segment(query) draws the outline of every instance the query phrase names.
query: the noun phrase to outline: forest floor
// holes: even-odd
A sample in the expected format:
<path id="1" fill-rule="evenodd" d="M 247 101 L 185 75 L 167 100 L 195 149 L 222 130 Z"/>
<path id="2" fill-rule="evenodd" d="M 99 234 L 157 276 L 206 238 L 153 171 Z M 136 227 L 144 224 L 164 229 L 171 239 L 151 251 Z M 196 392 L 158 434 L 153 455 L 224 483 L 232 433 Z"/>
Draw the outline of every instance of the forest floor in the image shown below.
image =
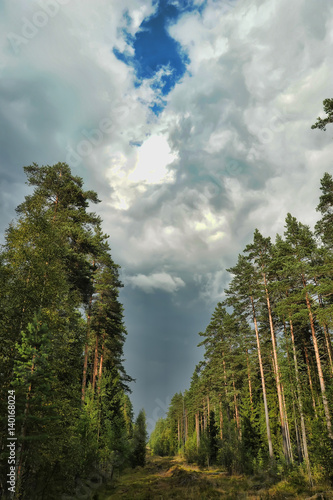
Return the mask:
<path id="1" fill-rule="evenodd" d="M 194 465 L 189 465 L 179 457 L 154 457 L 148 456 L 146 467 L 138 467 L 134 469 L 127 469 L 118 477 L 114 477 L 111 483 L 99 492 L 98 500 L 166 500 L 170 499 L 193 500 L 205 500 L 222 498 L 232 500 L 264 500 L 273 499 L 277 500 L 288 499 L 320 499 L 324 500 L 333 499 L 333 490 L 328 487 L 315 487 L 311 490 L 299 480 L 275 482 L 267 476 L 259 476 L 248 477 L 240 475 L 230 476 L 219 468 L 202 469 Z"/>

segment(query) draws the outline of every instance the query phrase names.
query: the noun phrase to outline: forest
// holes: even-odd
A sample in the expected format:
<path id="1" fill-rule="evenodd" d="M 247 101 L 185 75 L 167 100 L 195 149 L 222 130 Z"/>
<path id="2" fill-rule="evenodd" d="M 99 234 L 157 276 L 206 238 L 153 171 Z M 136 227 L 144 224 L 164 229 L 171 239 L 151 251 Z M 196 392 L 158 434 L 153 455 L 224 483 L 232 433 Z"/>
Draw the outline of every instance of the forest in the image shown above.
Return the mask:
<path id="1" fill-rule="evenodd" d="M 333 325 L 333 176 L 326 172 L 320 181 L 321 195 L 316 209 L 320 216 L 313 231 L 289 213 L 285 219 L 284 234 L 277 234 L 274 242 L 255 229 L 253 238 L 229 270 L 230 281 L 225 293 L 225 300 L 218 303 L 205 331 L 198 334 L 203 338 L 199 345 L 205 347 L 204 360 L 196 365 L 189 390 L 174 395 L 165 418 L 158 421 L 149 442 L 153 454 L 164 456 L 183 455 L 189 463 L 196 463 L 208 467 L 215 464 L 223 467 L 231 474 L 253 474 L 263 471 L 271 471 L 276 478 L 296 474 L 310 485 L 322 481 L 333 482 L 333 354 L 331 336 Z M 325 99 L 323 103 L 326 119 L 319 118 L 311 128 L 326 130 L 326 125 L 333 122 L 333 99 Z"/>
<path id="2" fill-rule="evenodd" d="M 31 165 L 24 168 L 30 186 L 35 190 L 17 208 L 17 219 L 9 225 L 0 257 L 0 311 L 1 378 L 0 485 L 3 498 L 37 499 L 53 499 L 66 498 L 66 492 L 84 498 L 88 489 L 86 479 L 93 483 L 111 476 L 114 467 L 135 466 L 144 463 L 146 442 L 145 415 L 142 409 L 134 423 L 132 406 L 129 396 L 129 382 L 133 380 L 126 372 L 123 365 L 123 347 L 126 336 L 122 306 L 119 301 L 119 267 L 112 259 L 107 235 L 102 233 L 100 216 L 88 211 L 89 203 L 99 203 L 96 192 L 84 190 L 82 178 L 73 176 L 67 164 L 59 163 L 52 166 Z"/>
<path id="3" fill-rule="evenodd" d="M 3 498 L 26 500 L 69 500 L 75 498 L 100 498 L 92 492 L 100 485 L 111 481 L 115 470 L 135 469 L 138 475 L 151 456 L 169 457 L 164 462 L 154 462 L 150 469 L 151 475 L 163 463 L 168 467 L 178 458 L 202 468 L 221 467 L 229 476 L 267 473 L 275 481 L 288 476 L 309 486 L 333 483 L 333 353 L 331 335 L 333 324 L 333 176 L 328 172 L 319 180 L 321 193 L 317 207 L 318 219 L 313 231 L 288 212 L 283 234 L 277 234 L 274 241 L 256 229 L 252 239 L 229 270 L 230 280 L 222 301 L 218 302 L 206 330 L 200 333 L 205 358 L 195 368 L 189 389 L 173 396 L 166 416 L 158 421 L 147 446 L 146 418 L 143 408 L 134 419 L 129 384 L 134 381 L 124 368 L 123 350 L 126 336 L 123 307 L 119 300 L 120 281 L 118 264 L 113 261 L 107 235 L 102 232 L 102 219 L 88 208 L 100 201 L 96 192 L 84 189 L 82 178 L 73 175 L 68 165 L 39 166 L 35 163 L 23 168 L 32 191 L 16 209 L 17 217 L 7 228 L 0 254 L 0 369 L 1 377 L 0 458 L 0 490 Z M 313 128 L 323 129 L 332 122 L 333 98 L 323 102 L 328 118 L 318 120 Z M 185 470 L 173 465 L 173 471 L 182 478 Z"/>
<path id="4" fill-rule="evenodd" d="M 322 216 L 315 226 L 315 234 L 288 212 L 285 222 L 285 234 L 276 236 L 275 243 L 256 229 L 252 241 L 239 256 L 234 266 L 229 269 L 230 283 L 225 292 L 226 300 L 218 303 L 205 332 L 199 332 L 205 349 L 204 360 L 195 367 L 189 390 L 174 395 L 166 417 L 159 420 L 150 438 L 152 452 L 162 456 L 183 453 L 188 461 L 207 466 L 218 463 L 231 473 L 253 474 L 259 470 L 273 468 L 285 473 L 295 466 L 299 467 L 311 484 L 316 480 L 326 479 L 333 480 L 332 430 L 333 374 L 333 357 L 330 331 L 333 325 L 333 209 L 333 176 L 326 172 L 321 181 L 321 195 L 317 209 Z"/>

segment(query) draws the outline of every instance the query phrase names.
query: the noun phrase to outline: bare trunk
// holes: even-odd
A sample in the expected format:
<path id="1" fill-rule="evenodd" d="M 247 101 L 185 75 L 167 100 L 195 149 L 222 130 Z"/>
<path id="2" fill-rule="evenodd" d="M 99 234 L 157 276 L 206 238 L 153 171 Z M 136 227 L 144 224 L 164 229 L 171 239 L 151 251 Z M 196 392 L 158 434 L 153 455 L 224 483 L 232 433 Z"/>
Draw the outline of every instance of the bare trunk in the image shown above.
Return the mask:
<path id="1" fill-rule="evenodd" d="M 325 338 L 325 342 L 329 360 L 330 369 L 331 373 L 331 376 L 333 376 L 333 362 L 332 345 L 327 325 L 324 321 L 323 326 L 324 334 Z M 320 294 L 318 294 L 318 299 L 320 307 L 323 308 L 323 302 Z M 315 278 L 315 283 L 317 286 L 317 282 Z"/>
<path id="2" fill-rule="evenodd" d="M 207 407 L 205 406 L 205 402 L 203 399 L 203 404 L 204 420 L 204 430 L 206 430 L 207 426 Z"/>
<path id="3" fill-rule="evenodd" d="M 187 409 L 185 409 L 185 417 L 184 415 L 185 421 L 185 444 L 188 438 L 188 420 Z"/>
<path id="4" fill-rule="evenodd" d="M 82 380 L 82 394 L 81 398 L 82 402 L 83 403 L 85 399 L 86 381 L 87 377 L 87 371 L 89 352 L 90 327 L 91 323 L 91 316 L 92 298 L 92 294 L 89 299 L 88 311 L 87 320 L 87 330 L 85 346 L 84 357 L 83 375 Z M 93 261 L 93 266 L 95 265 L 95 261 Z"/>
<path id="5" fill-rule="evenodd" d="M 88 366 L 89 348 L 90 326 L 91 317 L 90 314 L 90 306 L 89 304 L 89 308 L 87 322 L 87 331 L 86 342 L 84 348 L 84 358 L 83 365 L 82 386 L 82 395 L 81 397 L 83 403 L 84 401 L 85 396 L 87 381 L 87 370 Z M 90 297 L 90 304 L 91 304 L 92 297 Z"/>
<path id="6" fill-rule="evenodd" d="M 311 390 L 312 402 L 314 410 L 315 416 L 317 418 L 316 404 L 314 394 L 312 380 L 311 375 L 311 371 L 309 359 L 306 345 L 304 344 L 304 349 L 306 362 L 308 375 L 310 390 Z"/>
<path id="7" fill-rule="evenodd" d="M 323 403 L 326 420 L 327 429 L 330 438 L 333 439 L 333 434 L 332 432 L 330 415 L 326 393 L 325 383 L 323 374 L 322 369 L 319 351 L 317 339 L 314 326 L 314 322 L 310 302 L 306 288 L 306 283 L 303 273 L 302 275 L 303 285 L 305 289 L 305 296 L 310 322 L 312 337 L 313 342 L 318 373 Z"/>
<path id="8" fill-rule="evenodd" d="M 326 324 L 324 324 L 323 327 L 325 339 L 326 347 L 328 355 L 330 368 L 331 374 L 331 378 L 333 375 L 333 368 L 332 353 L 332 349 L 329 332 Z"/>
<path id="9" fill-rule="evenodd" d="M 220 406 L 219 410 L 220 424 L 220 435 L 221 441 L 223 438 L 223 418 L 222 407 L 221 396 L 220 394 L 220 399 L 219 406 Z"/>
<path id="10" fill-rule="evenodd" d="M 94 356 L 93 374 L 92 385 L 92 389 L 93 395 L 95 391 L 96 379 L 97 375 L 98 357 L 98 348 L 99 338 L 98 334 L 96 334 L 96 338 Z"/>
<path id="11" fill-rule="evenodd" d="M 303 405 L 301 395 L 301 386 L 299 376 L 299 371 L 297 357 L 295 342 L 294 336 L 293 325 L 291 318 L 289 320 L 291 336 L 293 352 L 295 370 L 296 382 L 297 393 L 298 395 L 297 400 L 298 404 L 301 423 L 302 442 L 303 446 L 303 452 L 306 463 L 309 479 L 312 486 L 312 480 L 310 464 L 308 452 L 307 442 L 307 438 L 305 424 L 303 409 Z"/>
<path id="12" fill-rule="evenodd" d="M 180 423 L 178 418 L 178 448 L 180 444 Z"/>
<path id="13" fill-rule="evenodd" d="M 293 464 L 293 458 L 291 442 L 290 435 L 288 419 L 287 413 L 287 409 L 285 400 L 283 384 L 281 383 L 282 396 L 283 400 L 283 406 L 285 417 L 285 421 L 286 437 L 288 453 L 291 461 Z"/>
<path id="14" fill-rule="evenodd" d="M 270 301 L 267 285 L 266 276 L 264 270 L 262 274 L 263 275 L 266 297 L 271 335 L 273 354 L 274 363 L 273 364 L 275 372 L 279 409 L 281 425 L 283 441 L 283 445 L 285 457 L 288 463 L 289 461 L 293 462 L 293 458 L 290 454 L 288 443 L 288 434 L 286 420 L 283 403 L 281 384 L 280 377 L 280 373 L 277 355 L 277 350 L 275 334 L 273 323 L 272 316 Z"/>
<path id="15" fill-rule="evenodd" d="M 196 433 L 197 445 L 197 449 L 199 449 L 200 442 L 200 438 L 199 421 L 199 413 L 198 411 L 195 415 L 195 421 Z"/>
<path id="16" fill-rule="evenodd" d="M 248 350 L 246 347 L 246 355 L 247 363 L 248 379 L 249 391 L 251 406 L 251 410 L 253 413 L 253 405 L 252 390 L 252 386 L 250 372 L 249 359 L 248 354 Z"/>
<path id="17" fill-rule="evenodd" d="M 105 343 L 105 332 L 103 333 L 102 350 L 100 360 L 99 368 L 98 381 L 98 397 L 100 394 L 101 384 L 102 372 L 103 362 Z"/>
<path id="18" fill-rule="evenodd" d="M 266 428 L 268 442 L 269 452 L 270 457 L 274 459 L 274 456 L 271 437 L 270 426 L 268 409 L 266 391 L 264 374 L 262 360 L 259 336 L 257 322 L 256 318 L 254 305 L 254 301 L 252 296 L 250 296 L 253 314 L 253 319 L 255 327 L 256 338 L 259 363 L 261 377 L 264 405 Z"/>
<path id="19" fill-rule="evenodd" d="M 298 461 L 299 465 L 303 460 L 304 454 L 303 446 L 302 445 L 301 438 L 299 430 L 298 422 L 297 421 L 296 410 L 294 400 L 293 403 L 293 413 L 295 429 L 296 440 L 298 456 Z M 294 397 L 294 393 L 293 391 L 293 395 Z"/>
<path id="20" fill-rule="evenodd" d="M 241 440 L 241 431 L 239 414 L 237 400 L 236 389 L 235 385 L 234 376 L 232 375 L 233 384 L 234 394 L 234 400 L 235 414 L 236 424 L 238 431 L 239 437 Z"/>

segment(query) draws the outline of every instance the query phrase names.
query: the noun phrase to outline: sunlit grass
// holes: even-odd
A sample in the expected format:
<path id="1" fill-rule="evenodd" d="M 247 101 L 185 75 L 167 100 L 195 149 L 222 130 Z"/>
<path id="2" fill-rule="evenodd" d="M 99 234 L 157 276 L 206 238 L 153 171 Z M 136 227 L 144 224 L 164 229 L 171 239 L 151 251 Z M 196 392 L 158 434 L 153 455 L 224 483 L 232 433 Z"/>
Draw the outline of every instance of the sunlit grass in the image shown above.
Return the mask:
<path id="1" fill-rule="evenodd" d="M 264 476 L 245 477 L 240 475 L 228 476 L 226 472 L 219 468 L 201 469 L 196 466 L 186 464 L 181 458 L 159 457 L 148 457 L 146 468 L 138 467 L 134 469 L 126 469 L 118 478 L 114 478 L 111 484 L 106 487 L 104 491 L 100 492 L 96 500 L 166 500 L 170 499 L 193 500 L 205 500 L 222 498 L 229 500 L 264 500 L 303 499 L 311 497 L 324 490 L 318 487 L 311 490 L 306 486 L 284 480 L 272 485 Z M 317 498 L 333 499 L 333 491 L 325 487 L 325 497 L 317 496 Z"/>

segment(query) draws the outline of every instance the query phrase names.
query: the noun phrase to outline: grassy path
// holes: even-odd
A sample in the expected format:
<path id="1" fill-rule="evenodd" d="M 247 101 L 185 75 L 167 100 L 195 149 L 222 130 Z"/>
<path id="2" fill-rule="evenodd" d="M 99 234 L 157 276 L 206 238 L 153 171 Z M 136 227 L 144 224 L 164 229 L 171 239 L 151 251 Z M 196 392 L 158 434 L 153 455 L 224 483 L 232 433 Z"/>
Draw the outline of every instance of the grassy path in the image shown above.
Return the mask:
<path id="1" fill-rule="evenodd" d="M 98 500 L 166 500 L 170 499 L 193 500 L 205 500 L 222 498 L 232 500 L 245 499 L 252 500 L 281 499 L 333 498 L 333 493 L 328 492 L 323 496 L 314 491 L 310 492 L 305 486 L 283 482 L 270 486 L 268 481 L 259 477 L 229 476 L 224 472 L 218 469 L 210 470 L 201 470 L 197 467 L 188 465 L 179 458 L 162 457 L 148 457 L 146 468 L 126 469 L 119 478 L 114 478 L 111 484 L 104 491 L 99 493 Z"/>

